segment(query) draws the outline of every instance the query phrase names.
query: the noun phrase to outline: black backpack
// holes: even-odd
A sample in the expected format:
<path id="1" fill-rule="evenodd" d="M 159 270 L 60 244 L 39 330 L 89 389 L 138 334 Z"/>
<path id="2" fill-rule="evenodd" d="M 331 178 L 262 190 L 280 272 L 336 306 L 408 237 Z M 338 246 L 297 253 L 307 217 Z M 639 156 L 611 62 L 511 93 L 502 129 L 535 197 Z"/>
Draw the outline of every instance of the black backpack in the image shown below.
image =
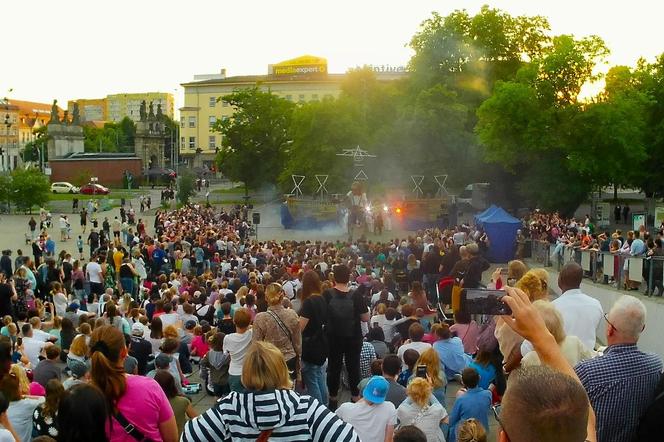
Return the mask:
<path id="1" fill-rule="evenodd" d="M 655 390 L 655 396 L 653 402 L 649 405 L 644 414 L 641 418 L 635 442 L 642 441 L 652 441 L 659 440 L 662 431 L 661 427 L 664 416 L 664 375 L 663 373 Z"/>
<path id="2" fill-rule="evenodd" d="M 330 335 L 338 337 L 343 337 L 347 338 L 355 336 L 357 325 L 357 318 L 356 318 L 353 298 L 354 292 L 343 293 L 335 289 L 330 289 L 332 294 L 328 304 L 328 327 Z"/>

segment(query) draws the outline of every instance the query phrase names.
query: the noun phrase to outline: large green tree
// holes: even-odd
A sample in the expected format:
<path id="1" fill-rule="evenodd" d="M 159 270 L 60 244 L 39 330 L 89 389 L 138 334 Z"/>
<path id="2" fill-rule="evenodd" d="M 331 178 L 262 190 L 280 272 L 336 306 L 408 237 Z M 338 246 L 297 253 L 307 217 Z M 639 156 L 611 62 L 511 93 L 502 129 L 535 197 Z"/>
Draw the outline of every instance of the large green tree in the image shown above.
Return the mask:
<path id="1" fill-rule="evenodd" d="M 282 170 L 292 142 L 290 130 L 294 104 L 267 91 L 263 91 L 258 87 L 236 90 L 234 93 L 220 98 L 234 108 L 234 112 L 231 118 L 217 121 L 212 130 L 222 134 L 222 148 L 218 154 L 217 159 L 219 170 L 232 180 L 244 182 L 246 194 L 250 188 L 257 189 L 266 184 L 275 184 Z"/>
<path id="2" fill-rule="evenodd" d="M 22 169 L 24 168 L 18 168 L 11 172 L 11 188 L 10 186 L 11 200 L 18 209 L 24 211 L 31 211 L 32 207 L 37 206 L 41 207 L 48 202 L 50 193 L 50 183 L 48 177 L 39 170 L 34 168 Z"/>

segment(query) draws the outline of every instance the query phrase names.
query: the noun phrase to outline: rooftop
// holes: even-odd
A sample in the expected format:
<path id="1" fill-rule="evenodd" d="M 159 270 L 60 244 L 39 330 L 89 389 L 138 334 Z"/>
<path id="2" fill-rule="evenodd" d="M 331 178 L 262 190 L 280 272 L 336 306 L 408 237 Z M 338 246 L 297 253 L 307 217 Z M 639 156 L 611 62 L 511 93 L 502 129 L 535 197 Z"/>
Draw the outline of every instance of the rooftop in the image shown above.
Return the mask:
<path id="1" fill-rule="evenodd" d="M 55 160 L 85 160 L 108 159 L 121 159 L 130 158 L 132 159 L 137 158 L 135 152 L 103 152 L 99 153 L 95 152 L 84 152 L 80 153 L 72 153 L 65 156 Z"/>
<path id="2" fill-rule="evenodd" d="M 314 82 L 318 83 L 339 82 L 345 78 L 345 74 L 327 74 L 323 76 L 312 76 L 308 77 L 298 76 L 284 76 L 262 75 L 256 75 L 234 76 L 221 79 L 212 79 L 182 83 L 181 86 L 215 85 L 218 84 L 251 84 L 259 82 L 270 83 L 289 83 L 296 82 L 309 83 Z"/>

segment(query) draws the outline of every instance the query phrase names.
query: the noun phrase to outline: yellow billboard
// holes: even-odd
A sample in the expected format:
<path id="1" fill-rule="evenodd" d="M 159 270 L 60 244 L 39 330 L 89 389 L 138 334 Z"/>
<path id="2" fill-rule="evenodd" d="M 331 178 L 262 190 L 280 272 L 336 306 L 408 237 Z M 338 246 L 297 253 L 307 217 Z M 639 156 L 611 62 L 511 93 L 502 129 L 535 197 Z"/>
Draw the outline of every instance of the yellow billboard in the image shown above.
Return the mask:
<path id="1" fill-rule="evenodd" d="M 289 60 L 283 61 L 272 66 L 272 74 L 276 76 L 285 76 L 302 75 L 306 76 L 311 75 L 322 75 L 327 74 L 327 60 L 324 58 L 306 55 Z"/>

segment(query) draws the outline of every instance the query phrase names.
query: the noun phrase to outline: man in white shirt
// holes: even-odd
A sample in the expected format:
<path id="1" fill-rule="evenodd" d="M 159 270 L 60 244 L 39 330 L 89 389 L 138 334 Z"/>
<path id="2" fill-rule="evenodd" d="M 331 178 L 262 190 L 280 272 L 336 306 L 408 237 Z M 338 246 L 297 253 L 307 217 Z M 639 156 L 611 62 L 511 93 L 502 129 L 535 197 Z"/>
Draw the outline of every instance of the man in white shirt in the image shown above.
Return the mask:
<path id="1" fill-rule="evenodd" d="M 100 296 L 103 294 L 103 279 L 102 270 L 100 265 L 94 257 L 87 265 L 86 268 L 86 274 L 87 278 L 90 283 L 90 290 L 91 292 Z"/>
<path id="2" fill-rule="evenodd" d="M 299 274 L 292 279 L 293 280 L 287 281 L 283 284 L 283 289 L 285 293 L 290 300 L 294 299 L 297 293 L 301 286 L 301 283 L 299 278 Z"/>
<path id="3" fill-rule="evenodd" d="M 37 317 L 32 317 L 29 322 L 32 328 L 32 337 L 38 341 L 47 342 L 51 341 L 52 343 L 58 339 L 55 336 L 42 330 L 41 331 L 42 325 L 41 320 Z"/>
<path id="4" fill-rule="evenodd" d="M 31 324 L 24 324 L 21 329 L 23 336 L 23 351 L 25 355 L 29 360 L 33 369 L 36 367 L 39 362 L 39 357 L 42 351 L 46 346 L 51 344 L 43 340 L 33 338 L 33 330 Z"/>
<path id="5" fill-rule="evenodd" d="M 397 354 L 401 360 L 403 362 L 403 357 L 406 350 L 411 349 L 415 350 L 421 355 L 425 351 L 432 348 L 431 344 L 425 342 L 421 342 L 424 336 L 424 330 L 421 324 L 416 322 L 411 324 L 408 330 L 409 335 L 409 339 L 406 343 L 399 347 Z M 408 368 L 406 364 L 402 363 L 402 369 L 405 370 Z"/>
<path id="6" fill-rule="evenodd" d="M 566 336 L 577 336 L 590 351 L 596 347 L 596 332 L 603 317 L 603 310 L 599 301 L 581 292 L 580 287 L 583 275 L 582 267 L 573 261 L 563 267 L 559 275 L 558 284 L 563 294 L 551 302 L 562 315 Z M 525 341 L 520 348 L 523 356 L 534 349 L 529 341 Z"/>

